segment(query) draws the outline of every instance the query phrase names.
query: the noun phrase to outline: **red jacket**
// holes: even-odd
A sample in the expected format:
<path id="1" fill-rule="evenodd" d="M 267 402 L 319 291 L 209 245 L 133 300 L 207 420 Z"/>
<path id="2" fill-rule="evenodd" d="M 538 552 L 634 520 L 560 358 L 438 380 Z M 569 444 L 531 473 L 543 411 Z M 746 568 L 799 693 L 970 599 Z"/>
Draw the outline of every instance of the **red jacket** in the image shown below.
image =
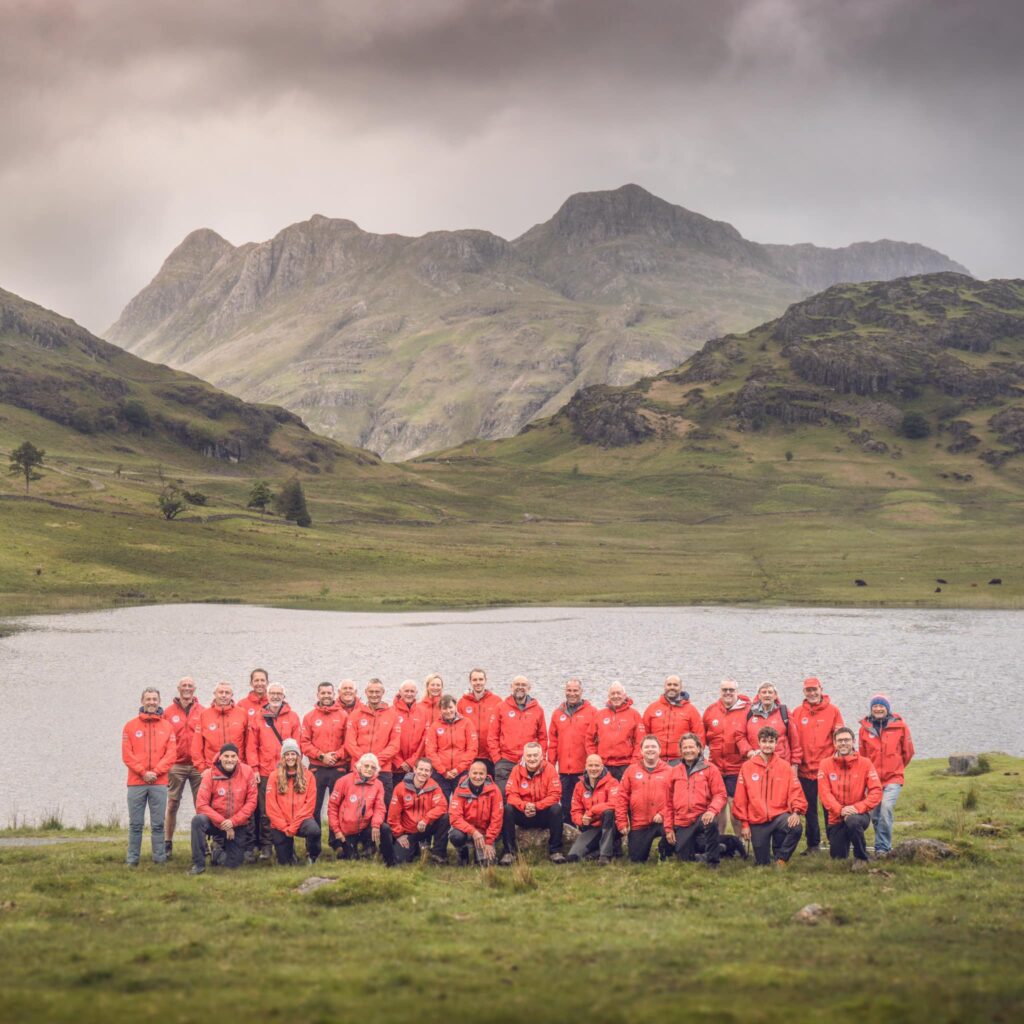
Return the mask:
<path id="1" fill-rule="evenodd" d="M 351 836 L 363 831 L 366 827 L 378 827 L 383 824 L 386 814 L 383 785 L 378 778 L 368 783 L 355 770 L 338 780 L 333 789 L 328 802 L 328 816 L 330 829 L 337 835 Z"/>
<path id="2" fill-rule="evenodd" d="M 414 702 L 411 707 L 396 696 L 393 703 L 400 731 L 398 750 L 394 758 L 393 771 L 410 771 L 415 767 L 416 759 L 424 754 L 425 729 L 430 719 L 429 709 L 421 702 Z"/>
<path id="3" fill-rule="evenodd" d="M 555 768 L 548 762 L 542 761 L 541 765 L 532 776 L 523 764 L 517 764 L 512 770 L 507 782 L 505 792 L 507 805 L 522 811 L 527 803 L 533 803 L 538 811 L 547 809 L 560 801 L 561 793 L 561 781 Z"/>
<path id="4" fill-rule="evenodd" d="M 790 763 L 799 765 L 803 756 L 799 735 L 796 728 L 795 715 L 787 710 L 788 720 L 788 728 L 784 721 L 781 709 L 784 705 L 777 704 L 771 713 L 766 717 L 755 702 L 748 711 L 744 732 L 739 737 L 740 749 L 745 758 L 749 751 L 759 751 L 758 733 L 762 727 L 771 726 L 778 732 L 778 738 L 774 756 L 779 757 Z"/>
<path id="5" fill-rule="evenodd" d="M 704 726 L 699 712 L 684 693 L 682 703 L 673 706 L 663 695 L 646 709 L 643 716 L 643 725 L 646 733 L 654 736 L 659 740 L 661 757 L 667 760 L 679 758 L 679 738 L 690 731 L 698 736 L 699 748 L 703 748 L 705 736 Z"/>
<path id="6" fill-rule="evenodd" d="M 533 741 L 539 742 L 545 755 L 547 750 L 547 734 L 543 709 L 535 699 L 528 696 L 525 709 L 521 710 L 511 695 L 499 704 L 494 714 L 488 742 L 489 757 L 492 763 L 502 759 L 517 762 L 521 759 L 526 742 Z"/>
<path id="7" fill-rule="evenodd" d="M 400 745 L 400 727 L 397 713 L 393 707 L 382 705 L 375 711 L 363 703 L 358 703 L 347 721 L 345 746 L 354 772 L 359 756 L 365 753 L 374 753 L 380 761 L 380 771 L 391 771 L 394 759 Z"/>
<path id="8" fill-rule="evenodd" d="M 417 705 L 425 717 L 427 725 L 440 719 L 441 715 L 439 703 L 440 701 L 440 696 L 436 697 L 426 697 L 419 701 Z"/>
<path id="9" fill-rule="evenodd" d="M 630 765 L 624 773 L 620 783 L 615 806 L 617 827 L 621 833 L 628 827 L 636 829 L 649 826 L 658 813 L 667 818 L 668 783 L 673 768 L 660 758 L 655 767 L 649 770 L 641 760 Z"/>
<path id="10" fill-rule="evenodd" d="M 823 758 L 832 756 L 834 752 L 833 734 L 835 730 L 844 724 L 842 716 L 838 708 L 831 703 L 830 697 L 825 695 L 818 705 L 811 705 L 805 700 L 793 714 L 793 719 L 802 750 L 802 757 L 798 769 L 800 777 L 811 779 L 816 778 L 819 763 Z"/>
<path id="11" fill-rule="evenodd" d="M 892 714 L 880 728 L 876 722 L 868 717 L 861 721 L 859 733 L 859 753 L 873 762 L 883 787 L 890 784 L 903 784 L 905 767 L 910 763 L 914 755 L 914 747 L 909 729 L 900 715 Z"/>
<path id="12" fill-rule="evenodd" d="M 230 819 L 236 828 L 245 824 L 252 816 L 257 806 L 258 788 L 253 771 L 240 760 L 231 776 L 226 775 L 218 762 L 204 771 L 195 802 L 196 813 L 207 815 L 216 827 L 220 827 L 226 819 Z"/>
<path id="13" fill-rule="evenodd" d="M 467 779 L 463 778 L 453 792 L 450 804 L 450 826 L 465 834 L 474 837 L 478 832 L 483 834 L 487 845 L 493 845 L 501 832 L 504 814 L 504 806 L 501 793 L 496 784 L 488 777 L 485 781 L 478 795 L 473 792 Z"/>
<path id="14" fill-rule="evenodd" d="M 551 718 L 548 732 L 548 747 L 547 756 L 550 763 L 556 766 L 561 774 L 579 774 L 584 771 L 587 754 L 586 743 L 586 736 L 590 729 L 597 711 L 588 701 L 583 700 L 580 706 L 570 713 L 564 703 L 556 709 Z"/>
<path id="15" fill-rule="evenodd" d="M 709 811 L 716 816 L 726 806 L 727 794 L 722 776 L 717 767 L 700 757 L 689 771 L 683 762 L 673 768 L 669 781 L 667 826 L 687 827 L 695 823 L 700 816 Z"/>
<path id="16" fill-rule="evenodd" d="M 258 710 L 267 706 L 269 702 L 266 696 L 262 698 L 258 698 L 254 691 L 250 691 L 247 695 L 236 702 L 236 706 L 240 708 L 245 712 L 248 721 L 252 720 Z"/>
<path id="17" fill-rule="evenodd" d="M 295 788 L 295 777 L 288 777 L 286 792 L 282 795 L 279 791 L 276 771 L 269 777 L 266 790 L 266 813 L 272 827 L 290 836 L 295 836 L 303 822 L 314 817 L 316 802 L 316 784 L 314 774 L 300 765 L 297 769 L 305 775 L 305 791 L 299 794 Z"/>
<path id="18" fill-rule="evenodd" d="M 167 785 L 169 771 L 177 755 L 177 744 L 174 726 L 161 715 L 140 712 L 138 716 L 125 724 L 122 736 L 122 758 L 128 769 L 127 786 L 147 785 L 142 774 L 151 770 L 157 774 L 153 785 Z"/>
<path id="19" fill-rule="evenodd" d="M 827 811 L 829 824 L 838 824 L 842 820 L 841 807 L 852 805 L 858 814 L 864 814 L 880 804 L 883 796 L 882 785 L 876 770 L 869 758 L 856 754 L 842 758 L 839 754 L 821 759 L 817 775 L 819 799 Z"/>
<path id="20" fill-rule="evenodd" d="M 502 699 L 487 689 L 479 702 L 470 692 L 459 699 L 457 706 L 457 712 L 473 723 L 478 735 L 479 757 L 489 758 L 489 741 L 497 709 L 502 705 Z"/>
<path id="21" fill-rule="evenodd" d="M 601 826 L 601 818 L 605 811 L 615 809 L 615 800 L 619 790 L 619 782 L 605 768 L 592 788 L 589 778 L 585 773 L 576 785 L 571 798 L 571 821 L 579 828 Z M 592 819 L 589 826 L 583 826 L 582 821 L 583 815 L 589 813 Z"/>
<path id="22" fill-rule="evenodd" d="M 447 801 L 439 785 L 430 777 L 418 792 L 414 786 L 411 772 L 394 788 L 387 819 L 395 838 L 407 834 L 418 834 L 418 821 L 423 820 L 429 825 L 443 816 L 447 811 Z"/>
<path id="23" fill-rule="evenodd" d="M 196 722 L 204 709 L 195 698 L 186 711 L 182 706 L 179 698 L 175 697 L 170 706 L 164 711 L 164 718 L 171 723 L 175 733 L 177 750 L 175 764 L 192 765 L 191 748 Z"/>
<path id="24" fill-rule="evenodd" d="M 587 738 L 587 754 L 600 754 L 605 765 L 620 766 L 629 764 L 640 757 L 640 746 L 645 734 L 644 724 L 640 714 L 632 706 L 632 699 L 627 697 L 624 702 L 617 710 L 607 706 L 596 711 Z"/>
<path id="25" fill-rule="evenodd" d="M 325 766 L 322 755 L 332 752 L 336 754 L 338 759 L 335 764 L 334 768 L 344 768 L 347 763 L 347 756 L 344 749 L 344 739 L 348 713 L 335 703 L 325 708 L 318 705 L 303 718 L 301 726 L 299 739 L 301 751 L 309 760 L 312 771 Z"/>
<path id="26" fill-rule="evenodd" d="M 250 719 L 247 737 L 246 756 L 246 763 L 263 777 L 268 776 L 274 771 L 278 763 L 282 744 L 285 739 L 294 738 L 299 743 L 301 724 L 298 716 L 285 702 L 276 717 L 268 717 L 265 709 Z"/>
<path id="27" fill-rule="evenodd" d="M 245 744 L 248 721 L 246 712 L 232 703 L 224 708 L 213 704 L 202 711 L 196 721 L 191 750 L 192 762 L 197 769 L 204 771 L 212 766 L 219 754 L 221 746 L 226 743 L 234 743 L 238 748 L 240 759 L 244 761 L 246 750 Z"/>
<path id="28" fill-rule="evenodd" d="M 784 813 L 804 814 L 807 809 L 807 801 L 789 762 L 775 755 L 767 765 L 760 752 L 744 764 L 739 775 L 732 810 L 733 817 L 742 824 L 764 824 Z"/>
<path id="29" fill-rule="evenodd" d="M 738 775 L 745 758 L 740 748 L 740 739 L 746 729 L 746 718 L 750 705 L 749 699 L 741 695 L 730 709 L 726 709 L 720 700 L 709 706 L 703 716 L 706 742 L 709 749 L 711 763 L 715 765 L 723 775 Z"/>
<path id="30" fill-rule="evenodd" d="M 427 727 L 425 734 L 425 756 L 429 758 L 435 771 L 443 776 L 453 769 L 460 774 L 464 773 L 476 758 L 478 753 L 478 740 L 474 725 L 466 718 L 458 716 L 454 722 L 449 723 L 441 719 Z"/>

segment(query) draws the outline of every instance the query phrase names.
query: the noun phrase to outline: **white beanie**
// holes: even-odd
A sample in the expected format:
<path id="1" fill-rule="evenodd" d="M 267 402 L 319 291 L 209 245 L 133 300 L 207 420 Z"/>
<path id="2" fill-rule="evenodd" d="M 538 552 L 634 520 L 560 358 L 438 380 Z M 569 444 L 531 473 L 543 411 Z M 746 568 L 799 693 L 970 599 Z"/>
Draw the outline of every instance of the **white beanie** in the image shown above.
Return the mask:
<path id="1" fill-rule="evenodd" d="M 302 758 L 300 747 L 297 741 L 293 738 L 287 738 L 282 744 L 280 756 L 283 760 L 284 755 L 289 752 L 293 752 L 299 755 L 301 761 L 301 756 Z"/>

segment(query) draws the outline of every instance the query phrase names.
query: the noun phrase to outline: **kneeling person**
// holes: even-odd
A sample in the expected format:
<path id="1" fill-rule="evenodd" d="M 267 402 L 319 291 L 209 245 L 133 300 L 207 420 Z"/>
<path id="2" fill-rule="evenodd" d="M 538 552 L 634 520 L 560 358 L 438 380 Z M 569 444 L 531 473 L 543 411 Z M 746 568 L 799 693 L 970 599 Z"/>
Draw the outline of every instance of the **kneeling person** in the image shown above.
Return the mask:
<path id="1" fill-rule="evenodd" d="M 522 761 L 511 770 L 506 787 L 506 806 L 502 830 L 505 851 L 501 863 L 506 866 L 512 863 L 517 852 L 516 826 L 528 829 L 546 829 L 548 833 L 548 848 L 550 860 L 554 863 L 565 863 L 565 858 L 561 851 L 563 842 L 563 821 L 560 801 L 561 785 L 558 773 L 552 765 L 544 759 L 544 751 L 539 742 L 529 742 L 524 745 Z"/>
<path id="2" fill-rule="evenodd" d="M 629 859 L 634 863 L 647 863 L 653 843 L 659 839 L 659 856 L 663 861 L 668 855 L 668 845 L 665 839 L 665 816 L 667 812 L 668 782 L 672 769 L 660 756 L 660 742 L 655 736 L 646 736 L 641 745 L 641 758 L 628 767 L 623 776 L 616 799 L 616 824 L 620 833 L 629 837 L 627 843 Z"/>
<path id="3" fill-rule="evenodd" d="M 716 767 L 702 757 L 702 742 L 695 733 L 685 733 L 679 740 L 680 763 L 673 769 L 669 781 L 665 837 L 681 861 L 695 861 L 698 838 L 703 841 L 706 864 L 716 868 L 719 862 L 719 835 L 716 819 L 727 803 L 727 793 L 722 775 Z"/>
<path id="4" fill-rule="evenodd" d="M 870 812 L 881 803 L 883 792 L 881 782 L 872 762 L 854 751 L 855 738 L 852 730 L 844 726 L 834 732 L 835 755 L 821 759 L 819 764 L 817 785 L 819 798 L 826 809 L 830 856 L 834 859 L 846 859 L 852 844 L 854 860 L 868 861 L 865 832 L 870 820 Z"/>
<path id="5" fill-rule="evenodd" d="M 572 795 L 571 816 L 572 823 L 579 829 L 580 834 L 571 847 L 568 857 L 569 862 L 576 862 L 597 851 L 599 855 L 599 864 L 605 865 L 611 862 L 618 833 L 615 823 L 615 802 L 620 782 L 607 770 L 598 754 L 587 755 L 584 774 L 576 785 Z"/>
<path id="6" fill-rule="evenodd" d="M 309 863 L 316 863 L 321 851 L 322 833 L 320 822 L 315 816 L 317 785 L 313 772 L 302 766 L 299 744 L 291 737 L 283 742 L 278 766 L 268 779 L 265 807 L 270 826 L 270 836 L 279 866 L 296 864 L 294 842 L 297 835 L 306 841 L 306 852 Z"/>
<path id="7" fill-rule="evenodd" d="M 504 815 L 504 805 L 501 793 L 496 784 L 488 777 L 486 763 L 482 760 L 476 760 L 471 764 L 466 775 L 455 789 L 450 802 L 450 840 L 457 852 L 459 865 L 464 866 L 469 864 L 469 844 L 473 845 L 478 863 L 488 865 L 494 863 L 496 858 L 495 843 L 502 830 Z"/>
<path id="8" fill-rule="evenodd" d="M 430 856 L 436 863 L 446 862 L 449 827 L 448 804 L 440 785 L 432 777 L 432 764 L 429 758 L 421 757 L 416 762 L 414 769 L 395 787 L 388 813 L 388 821 L 395 843 L 395 852 L 398 863 L 407 863 L 418 856 L 422 845 L 429 839 L 431 845 Z"/>
<path id="9" fill-rule="evenodd" d="M 357 759 L 354 771 L 344 776 L 336 783 L 329 799 L 328 814 L 330 828 L 342 843 L 336 854 L 339 860 L 355 858 L 360 845 L 375 850 L 379 849 L 386 865 L 393 866 L 395 862 L 391 828 L 385 821 L 386 811 L 383 785 L 379 779 L 380 763 L 375 754 L 365 752 Z"/>
<path id="10" fill-rule="evenodd" d="M 251 828 L 253 814 L 257 806 L 258 789 L 254 772 L 240 760 L 238 748 L 234 743 L 225 743 L 221 747 L 218 755 L 212 766 L 204 771 L 196 801 L 197 814 L 191 820 L 191 841 L 193 864 L 190 874 L 201 874 L 205 869 L 206 838 L 210 835 L 223 850 L 222 865 L 231 868 L 239 868 L 243 862 Z"/>

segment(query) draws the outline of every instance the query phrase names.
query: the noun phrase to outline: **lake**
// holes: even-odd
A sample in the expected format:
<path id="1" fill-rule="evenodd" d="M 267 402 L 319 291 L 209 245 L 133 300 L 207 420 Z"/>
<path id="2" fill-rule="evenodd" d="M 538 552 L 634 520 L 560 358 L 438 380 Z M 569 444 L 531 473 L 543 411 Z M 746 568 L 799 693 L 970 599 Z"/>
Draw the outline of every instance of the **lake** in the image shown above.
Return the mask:
<path id="1" fill-rule="evenodd" d="M 920 756 L 943 756 L 956 750 L 1024 753 L 1024 698 L 1020 686 L 1024 649 L 1024 612 L 829 609 L 663 608 L 535 608 L 450 612 L 376 613 L 315 612 L 219 605 L 174 605 L 8 620 L 2 625 L 15 631 L 0 637 L 0 739 L 8 752 L 0 783 L 0 827 L 58 810 L 68 826 L 118 815 L 124 820 L 125 770 L 119 757 L 122 725 L 137 712 L 140 689 L 155 684 L 169 702 L 181 675 L 193 675 L 205 706 L 218 679 L 231 680 L 238 698 L 246 693 L 249 669 L 260 665 L 287 688 L 289 703 L 301 716 L 313 705 L 317 681 L 382 677 L 390 701 L 399 682 L 440 671 L 451 693 L 462 694 L 470 668 L 485 667 L 493 690 L 505 696 L 513 675 L 526 674 L 548 716 L 561 697 L 565 678 L 579 676 L 592 703 L 602 701 L 609 681 L 621 679 L 641 712 L 660 692 L 664 675 L 678 673 L 701 711 L 716 698 L 719 679 L 731 675 L 751 694 L 763 679 L 773 679 L 790 708 L 800 703 L 803 677 L 817 675 L 850 724 L 866 715 L 868 697 L 881 689 L 908 721 Z"/>

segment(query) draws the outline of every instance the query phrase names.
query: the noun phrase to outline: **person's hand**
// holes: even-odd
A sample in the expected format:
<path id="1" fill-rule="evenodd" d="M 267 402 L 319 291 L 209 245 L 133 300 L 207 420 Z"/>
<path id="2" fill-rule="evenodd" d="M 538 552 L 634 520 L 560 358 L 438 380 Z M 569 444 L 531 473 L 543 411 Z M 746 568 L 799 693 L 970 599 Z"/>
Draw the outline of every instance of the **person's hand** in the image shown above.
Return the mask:
<path id="1" fill-rule="evenodd" d="M 483 859 L 489 862 L 493 862 L 496 858 L 496 852 L 494 844 L 485 844 L 483 849 L 484 853 Z"/>
<path id="2" fill-rule="evenodd" d="M 375 845 L 379 845 L 381 836 L 381 830 L 379 826 L 371 827 L 371 837 L 372 841 Z"/>
<path id="3" fill-rule="evenodd" d="M 403 834 L 403 835 L 398 837 L 396 841 L 401 846 L 406 849 L 410 848 L 409 847 L 409 840 L 407 836 Z"/>
<path id="4" fill-rule="evenodd" d="M 485 848 L 485 838 L 484 834 L 477 831 L 473 836 L 473 842 L 479 856 L 482 855 Z"/>
<path id="5" fill-rule="evenodd" d="M 257 785 L 259 785 L 261 778 L 260 774 L 257 770 L 253 772 L 254 779 Z"/>
<path id="6" fill-rule="evenodd" d="M 331 767 L 335 766 L 337 764 L 338 756 L 334 751 L 324 754 L 322 760 L 325 765 Z"/>
<path id="7" fill-rule="evenodd" d="M 230 819 L 225 819 L 220 826 L 222 830 L 226 831 L 234 829 L 234 822 Z"/>
<path id="8" fill-rule="evenodd" d="M 673 829 L 666 829 L 665 836 L 666 840 L 670 845 L 674 846 L 676 842 L 676 835 Z"/>
<path id="9" fill-rule="evenodd" d="M 445 773 L 445 778 L 450 780 L 455 779 L 458 775 L 458 770 L 453 769 Z"/>
<path id="10" fill-rule="evenodd" d="M 855 807 L 852 805 L 847 805 L 841 808 L 841 815 L 844 819 L 849 816 L 857 813 Z"/>
<path id="11" fill-rule="evenodd" d="M 524 812 L 525 816 L 531 818 L 535 816 L 537 812 L 535 804 L 529 803 L 524 806 Z"/>
<path id="12" fill-rule="evenodd" d="M 652 819 L 652 824 L 663 824 L 663 817 L 660 813 L 655 815 Z"/>
<path id="13" fill-rule="evenodd" d="M 582 816 L 581 822 L 585 826 L 589 826 L 592 819 L 589 811 Z"/>
<path id="14" fill-rule="evenodd" d="M 422 819 L 417 822 L 417 829 L 420 833 L 424 832 L 428 828 L 427 824 L 425 820 Z"/>
<path id="15" fill-rule="evenodd" d="M 793 813 L 788 816 L 787 821 L 787 826 L 792 829 L 799 825 L 801 820 L 800 815 Z"/>
<path id="16" fill-rule="evenodd" d="M 631 829 L 630 823 L 628 823 L 621 828 L 620 827 L 620 832 L 622 836 L 628 835 Z"/>
<path id="17" fill-rule="evenodd" d="M 751 838 L 751 831 L 749 825 L 744 824 L 741 829 L 741 836 L 745 841 L 749 842 Z"/>
<path id="18" fill-rule="evenodd" d="M 225 834 L 226 838 L 230 841 L 234 841 L 235 836 L 235 832 L 234 827 L 225 829 Z"/>
<path id="19" fill-rule="evenodd" d="M 753 750 L 749 750 L 751 751 L 748 751 L 746 755 L 745 755 L 747 759 L 749 759 L 755 756 L 757 752 L 757 751 Z"/>
<path id="20" fill-rule="evenodd" d="M 157 774 L 153 771 L 148 771 L 143 774 L 143 779 L 146 784 L 151 784 L 155 783 L 157 778 Z"/>
<path id="21" fill-rule="evenodd" d="M 701 823 L 706 827 L 710 825 L 715 819 L 715 816 L 712 812 L 708 811 L 701 816 Z"/>

